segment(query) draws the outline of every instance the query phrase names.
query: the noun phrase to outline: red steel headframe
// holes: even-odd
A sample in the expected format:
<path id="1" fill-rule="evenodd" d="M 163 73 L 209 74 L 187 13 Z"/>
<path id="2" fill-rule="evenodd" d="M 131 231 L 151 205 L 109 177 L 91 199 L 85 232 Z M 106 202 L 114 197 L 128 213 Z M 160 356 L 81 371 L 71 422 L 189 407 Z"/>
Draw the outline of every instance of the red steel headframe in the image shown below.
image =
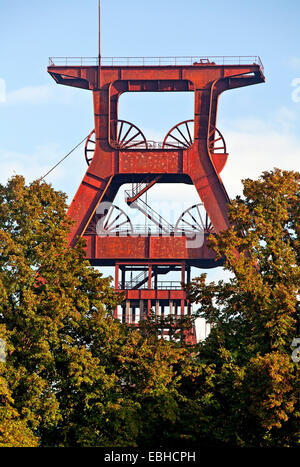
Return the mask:
<path id="1" fill-rule="evenodd" d="M 218 99 L 221 93 L 227 90 L 263 82 L 264 78 L 260 64 L 217 65 L 208 63 L 196 64 L 185 66 L 101 66 L 101 86 L 99 82 L 99 68 L 94 66 L 61 66 L 49 65 L 48 71 L 57 83 L 88 89 L 93 92 L 96 143 L 94 156 L 88 168 L 80 186 L 69 208 L 69 214 L 75 222 L 70 234 L 70 244 L 74 245 L 77 238 L 83 235 L 99 203 L 104 200 L 112 202 L 121 184 L 132 182 L 134 177 L 139 180 L 148 174 L 160 174 L 164 182 L 176 182 L 193 183 L 202 201 L 216 232 L 228 228 L 227 207 L 229 199 L 219 175 L 226 161 L 227 155 L 211 154 L 208 142 L 210 129 L 216 126 Z M 194 143 L 188 149 L 142 150 L 117 150 L 112 143 L 112 123 L 118 119 L 118 99 L 123 92 L 139 92 L 168 91 L 172 92 L 193 91 L 195 96 L 194 123 Z"/>

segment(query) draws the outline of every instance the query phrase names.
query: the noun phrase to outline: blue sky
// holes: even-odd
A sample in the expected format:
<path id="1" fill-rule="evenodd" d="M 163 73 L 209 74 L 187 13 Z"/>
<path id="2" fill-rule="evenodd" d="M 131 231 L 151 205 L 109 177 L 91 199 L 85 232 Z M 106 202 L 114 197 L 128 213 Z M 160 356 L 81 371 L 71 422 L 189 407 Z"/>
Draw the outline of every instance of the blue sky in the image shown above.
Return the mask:
<path id="1" fill-rule="evenodd" d="M 242 0 L 150 0 L 102 0 L 102 56 L 260 55 L 265 68 L 266 83 L 226 92 L 219 100 L 218 126 L 226 139 L 229 155 L 228 163 L 222 174 L 223 181 L 231 197 L 241 193 L 242 187 L 240 180 L 247 177 L 256 178 L 264 170 L 270 170 L 275 166 L 285 169 L 299 169 L 300 141 L 300 32 L 299 28 L 300 0 L 250 0 L 246 3 Z M 48 56 L 97 56 L 98 36 L 97 0 L 26 0 L 0 0 L 0 183 L 15 173 L 23 173 L 28 181 L 41 176 L 93 129 L 92 92 L 57 85 L 47 73 Z M 138 94 L 122 96 L 120 100 L 120 116 L 138 124 L 150 138 L 159 138 L 175 124 L 187 118 L 193 118 L 192 95 L 181 94 L 156 96 Z M 46 179 L 57 189 L 67 192 L 71 201 L 85 172 L 86 168 L 82 147 Z M 175 214 L 196 200 L 194 191 L 186 187 L 172 191 L 172 203 L 178 205 Z M 152 201 L 154 209 L 171 191 L 158 186 L 153 188 Z M 117 199 L 122 205 L 122 192 Z"/>

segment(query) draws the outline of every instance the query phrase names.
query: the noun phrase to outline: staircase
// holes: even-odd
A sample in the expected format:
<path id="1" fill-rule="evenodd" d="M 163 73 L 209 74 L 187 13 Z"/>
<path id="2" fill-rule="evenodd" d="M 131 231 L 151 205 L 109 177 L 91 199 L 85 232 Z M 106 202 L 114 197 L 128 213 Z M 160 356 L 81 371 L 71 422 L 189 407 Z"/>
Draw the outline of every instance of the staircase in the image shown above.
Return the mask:
<path id="1" fill-rule="evenodd" d="M 174 226 L 167 221 L 159 214 L 144 201 L 140 197 L 152 187 L 161 177 L 160 175 L 149 181 L 145 181 L 133 186 L 132 190 L 125 190 L 125 200 L 128 205 L 133 208 L 137 209 L 141 212 L 150 220 L 155 224 L 156 224 L 161 231 L 168 234 L 174 230 Z"/>
<path id="2" fill-rule="evenodd" d="M 161 178 L 161 175 L 159 175 L 150 181 L 145 181 L 138 184 L 133 184 L 132 190 L 125 190 L 125 200 L 128 205 L 130 205 L 134 202 L 147 191 Z"/>
<path id="3" fill-rule="evenodd" d="M 141 271 L 140 273 L 133 278 L 130 282 L 132 286 L 132 289 L 138 289 L 142 287 L 147 281 L 148 283 L 148 278 L 147 271 Z M 176 266 L 169 266 L 164 268 L 160 268 L 159 272 L 160 276 L 162 274 L 166 274 L 176 269 Z M 159 271 L 153 270 L 152 271 L 151 280 L 156 274 L 157 276 L 158 272 Z"/>

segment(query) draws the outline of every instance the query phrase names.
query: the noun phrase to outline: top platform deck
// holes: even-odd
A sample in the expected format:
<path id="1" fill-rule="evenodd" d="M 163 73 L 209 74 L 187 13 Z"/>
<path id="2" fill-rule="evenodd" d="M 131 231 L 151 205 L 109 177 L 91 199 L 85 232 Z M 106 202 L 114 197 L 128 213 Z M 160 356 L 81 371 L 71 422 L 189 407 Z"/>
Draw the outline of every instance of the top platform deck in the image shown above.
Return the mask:
<path id="1" fill-rule="evenodd" d="M 147 91 L 180 91 L 187 90 L 192 91 L 195 87 L 200 88 L 206 84 L 224 78 L 236 78 L 234 87 L 238 87 L 257 83 L 265 81 L 263 65 L 259 56 L 213 56 L 207 57 L 191 56 L 189 57 L 100 57 L 74 57 L 53 57 L 49 58 L 48 72 L 58 84 L 79 87 L 92 90 L 100 89 L 100 79 L 102 87 L 116 81 L 127 81 L 130 87 L 122 90 Z"/>
<path id="2" fill-rule="evenodd" d="M 238 65 L 258 65 L 263 73 L 263 65 L 259 56 L 181 56 L 175 57 L 169 56 L 167 57 L 101 57 L 101 66 L 108 67 L 114 66 L 117 67 L 139 66 L 143 67 L 147 66 L 151 67 L 162 66 L 190 66 L 195 65 L 210 66 L 219 65 L 223 66 Z M 99 57 L 49 57 L 49 66 L 99 66 Z"/>

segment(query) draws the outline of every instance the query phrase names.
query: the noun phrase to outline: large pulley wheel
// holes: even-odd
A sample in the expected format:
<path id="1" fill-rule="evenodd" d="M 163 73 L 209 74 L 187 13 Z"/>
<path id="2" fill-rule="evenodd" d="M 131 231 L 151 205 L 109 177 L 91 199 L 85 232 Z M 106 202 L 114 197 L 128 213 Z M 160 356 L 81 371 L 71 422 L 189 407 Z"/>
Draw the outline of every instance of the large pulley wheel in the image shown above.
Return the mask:
<path id="1" fill-rule="evenodd" d="M 116 149 L 148 149 L 147 141 L 144 135 L 140 129 L 135 125 L 130 122 L 123 120 L 112 120 L 111 123 L 111 139 L 110 144 Z M 84 152 L 86 161 L 89 166 L 94 155 L 96 143 L 95 136 L 95 130 L 93 129 L 86 139 L 85 147 Z"/>
<path id="2" fill-rule="evenodd" d="M 89 166 L 94 155 L 96 143 L 95 138 L 95 131 L 94 128 L 88 136 L 86 140 L 84 151 L 86 161 Z"/>
<path id="3" fill-rule="evenodd" d="M 111 138 L 110 142 L 111 146 L 117 149 L 148 149 L 147 141 L 144 135 L 140 129 L 135 125 L 130 122 L 123 120 L 112 120 L 111 123 Z"/>
<path id="4" fill-rule="evenodd" d="M 126 235 L 133 234 L 133 226 L 129 217 L 122 209 L 108 202 L 102 202 L 97 208 L 95 215 L 95 228 L 97 235 L 109 235 L 119 233 L 123 233 Z"/>
<path id="5" fill-rule="evenodd" d="M 165 149 L 171 148 L 180 149 L 186 149 L 190 147 L 193 143 L 194 124 L 194 120 L 188 120 L 181 122 L 173 127 L 167 134 L 163 142 L 162 148 Z"/>
<path id="6" fill-rule="evenodd" d="M 171 148 L 180 149 L 186 149 L 190 147 L 193 143 L 194 125 L 194 120 L 186 120 L 174 126 L 167 134 L 163 142 L 162 148 L 165 149 Z M 209 151 L 214 154 L 226 154 L 226 144 L 223 136 L 219 130 L 212 126 L 209 132 L 208 143 Z"/>
<path id="7" fill-rule="evenodd" d="M 197 233 L 206 234 L 213 233 L 214 229 L 202 203 L 198 203 L 190 207 L 183 212 L 178 219 L 175 226 L 175 233 L 180 233 L 187 236 L 193 234 Z"/>
<path id="8" fill-rule="evenodd" d="M 216 128 L 211 128 L 211 129 L 209 133 L 209 150 L 211 153 L 218 154 L 226 154 L 226 144 L 223 136 L 220 131 Z"/>

